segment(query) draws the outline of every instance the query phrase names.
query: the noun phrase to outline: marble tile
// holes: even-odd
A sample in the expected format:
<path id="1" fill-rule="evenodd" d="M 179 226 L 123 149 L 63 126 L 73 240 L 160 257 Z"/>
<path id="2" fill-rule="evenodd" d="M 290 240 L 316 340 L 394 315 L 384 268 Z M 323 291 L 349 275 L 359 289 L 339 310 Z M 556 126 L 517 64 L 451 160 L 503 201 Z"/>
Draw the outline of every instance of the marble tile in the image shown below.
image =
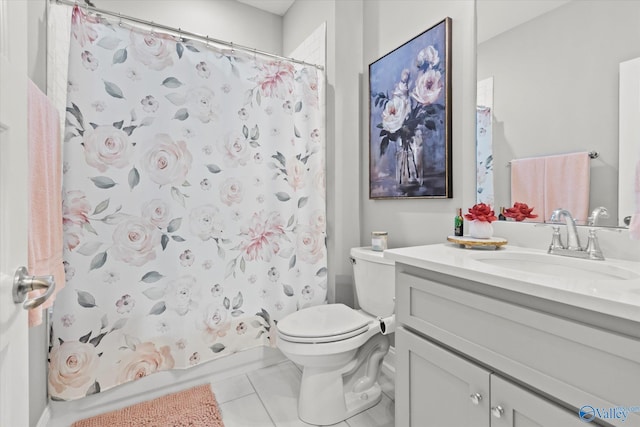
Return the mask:
<path id="1" fill-rule="evenodd" d="M 265 407 L 278 427 L 306 427 L 311 426 L 298 418 L 297 407 L 301 376 L 301 372 L 299 368 L 291 362 L 285 362 L 280 364 L 258 370 L 248 374 L 249 379 L 256 390 Z M 344 421 L 331 427 L 349 427 Z"/>
<path id="2" fill-rule="evenodd" d="M 297 401 L 299 392 L 301 373 L 297 367 L 291 362 L 285 362 L 273 366 L 260 369 L 252 372 L 247 375 L 252 384 L 264 405 L 274 421 L 277 427 L 305 427 L 309 425 L 303 422 L 298 418 L 297 409 Z"/>
<path id="3" fill-rule="evenodd" d="M 216 380 L 212 381 L 211 386 L 217 401 L 220 404 L 234 400 L 247 395 L 255 393 L 255 391 L 246 374 L 239 375 L 221 380 Z"/>
<path id="4" fill-rule="evenodd" d="M 276 427 L 259 398 L 255 393 L 219 405 L 225 427 Z"/>
<path id="5" fill-rule="evenodd" d="M 297 417 L 297 404 L 301 375 L 301 369 L 289 360 L 275 365 L 255 370 L 249 373 L 221 379 L 212 379 L 211 386 L 222 412 L 225 427 L 310 427 Z M 383 375 L 379 381 L 384 392 L 381 402 L 372 408 L 332 427 L 394 427 L 393 379 Z M 78 419 L 104 412 L 135 403 L 134 398 L 109 405 L 100 406 L 86 410 L 56 411 L 47 425 L 49 427 L 66 427 Z M 161 389 L 166 393 L 177 391 L 170 387 Z M 179 388 L 186 388 L 185 384 L 181 384 Z"/>
<path id="6" fill-rule="evenodd" d="M 394 427 L 395 423 L 395 418 L 394 401 L 393 401 L 383 393 L 381 401 L 375 406 L 365 411 L 350 418 L 346 421 L 349 427 Z"/>

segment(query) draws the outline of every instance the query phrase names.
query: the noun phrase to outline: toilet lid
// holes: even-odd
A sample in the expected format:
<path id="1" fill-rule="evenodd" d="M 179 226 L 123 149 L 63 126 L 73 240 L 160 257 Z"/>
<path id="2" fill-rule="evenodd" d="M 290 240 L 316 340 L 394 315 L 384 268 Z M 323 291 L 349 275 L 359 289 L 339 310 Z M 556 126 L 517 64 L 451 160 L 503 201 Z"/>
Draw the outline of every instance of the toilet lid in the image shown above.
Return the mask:
<path id="1" fill-rule="evenodd" d="M 307 308 L 293 313 L 278 322 L 277 326 L 280 333 L 292 338 L 315 338 L 332 337 L 344 335 L 353 336 L 368 330 L 368 325 L 373 319 L 343 304 L 326 304 Z"/>

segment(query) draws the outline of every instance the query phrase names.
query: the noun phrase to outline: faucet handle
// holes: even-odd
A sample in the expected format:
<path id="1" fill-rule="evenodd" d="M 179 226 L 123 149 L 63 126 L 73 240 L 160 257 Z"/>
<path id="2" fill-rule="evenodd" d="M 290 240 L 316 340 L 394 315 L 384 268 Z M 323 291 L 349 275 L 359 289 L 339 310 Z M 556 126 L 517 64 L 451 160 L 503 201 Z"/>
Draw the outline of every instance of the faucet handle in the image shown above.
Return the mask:
<path id="1" fill-rule="evenodd" d="M 549 247 L 548 252 L 548 253 L 552 253 L 555 250 L 561 249 L 565 249 L 565 248 L 562 242 L 560 232 L 560 227 L 553 224 L 552 229 L 553 227 L 552 241 Z"/>
<path id="2" fill-rule="evenodd" d="M 608 209 L 607 211 L 606 207 L 601 206 L 596 208 L 592 211 L 591 216 L 588 217 L 588 221 L 587 225 L 590 226 L 597 226 L 597 225 L 599 218 L 609 218 Z"/>
<path id="3" fill-rule="evenodd" d="M 600 248 L 596 233 L 596 228 L 590 228 L 588 234 L 588 240 L 587 245 L 585 249 L 590 259 L 599 260 L 603 260 L 605 259 Z"/>

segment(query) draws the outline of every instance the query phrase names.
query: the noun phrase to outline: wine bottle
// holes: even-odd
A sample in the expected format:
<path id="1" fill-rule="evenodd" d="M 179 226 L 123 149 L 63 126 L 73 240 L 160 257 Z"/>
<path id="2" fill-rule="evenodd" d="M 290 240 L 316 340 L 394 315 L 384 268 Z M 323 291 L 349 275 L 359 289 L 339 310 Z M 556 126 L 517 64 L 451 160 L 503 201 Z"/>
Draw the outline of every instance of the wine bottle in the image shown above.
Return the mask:
<path id="1" fill-rule="evenodd" d="M 457 214 L 454 221 L 454 235 L 457 236 L 463 236 L 464 232 L 464 221 L 462 215 L 462 209 L 458 208 Z"/>

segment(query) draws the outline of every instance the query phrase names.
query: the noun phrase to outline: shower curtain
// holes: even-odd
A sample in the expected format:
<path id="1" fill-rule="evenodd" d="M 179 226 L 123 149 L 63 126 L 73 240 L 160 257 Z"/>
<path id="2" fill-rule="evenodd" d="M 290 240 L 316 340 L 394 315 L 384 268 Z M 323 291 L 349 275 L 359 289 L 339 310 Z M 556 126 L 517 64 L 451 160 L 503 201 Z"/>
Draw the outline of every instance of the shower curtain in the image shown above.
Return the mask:
<path id="1" fill-rule="evenodd" d="M 49 362 L 49 392 L 52 399 L 74 400 L 162 370 L 188 367 L 253 347 L 274 344 L 274 324 L 288 313 L 326 301 L 325 186 L 324 136 L 318 89 L 322 74 L 314 67 L 297 65 L 124 25 L 74 8 L 72 15 L 64 153 L 63 213 L 67 286 L 54 304 Z"/>

